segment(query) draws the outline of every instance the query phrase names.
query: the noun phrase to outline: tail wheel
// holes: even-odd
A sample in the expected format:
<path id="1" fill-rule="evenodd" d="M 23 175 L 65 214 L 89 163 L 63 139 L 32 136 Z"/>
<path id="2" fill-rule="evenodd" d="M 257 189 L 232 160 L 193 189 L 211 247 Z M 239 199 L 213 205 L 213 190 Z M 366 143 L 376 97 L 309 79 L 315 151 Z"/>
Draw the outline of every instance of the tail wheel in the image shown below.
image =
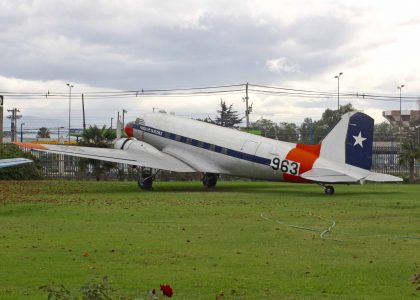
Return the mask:
<path id="1" fill-rule="evenodd" d="M 208 188 L 214 188 L 216 186 L 218 178 L 219 175 L 214 173 L 205 173 L 203 178 L 202 181 L 204 186 Z"/>
<path id="2" fill-rule="evenodd" d="M 324 189 L 326 195 L 333 195 L 335 191 L 333 186 L 325 186 Z"/>

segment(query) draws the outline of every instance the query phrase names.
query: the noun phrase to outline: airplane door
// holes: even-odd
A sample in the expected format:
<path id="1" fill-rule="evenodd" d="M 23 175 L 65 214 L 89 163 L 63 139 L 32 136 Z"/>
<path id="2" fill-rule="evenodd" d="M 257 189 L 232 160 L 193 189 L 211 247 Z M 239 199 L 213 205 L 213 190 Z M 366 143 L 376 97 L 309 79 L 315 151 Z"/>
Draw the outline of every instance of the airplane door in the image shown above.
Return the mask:
<path id="1" fill-rule="evenodd" d="M 263 142 L 259 145 L 258 150 L 256 155 L 266 157 L 272 152 L 272 145 L 268 143 Z"/>

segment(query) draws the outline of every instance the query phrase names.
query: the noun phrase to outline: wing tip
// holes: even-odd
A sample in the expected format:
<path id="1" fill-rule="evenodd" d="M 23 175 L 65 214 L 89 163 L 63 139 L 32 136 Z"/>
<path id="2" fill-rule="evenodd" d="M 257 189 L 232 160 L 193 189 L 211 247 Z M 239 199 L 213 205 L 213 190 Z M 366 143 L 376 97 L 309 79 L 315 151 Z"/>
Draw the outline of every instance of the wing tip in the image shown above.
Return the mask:
<path id="1" fill-rule="evenodd" d="M 46 150 L 48 149 L 44 146 L 40 144 L 31 143 L 27 142 L 13 142 L 13 144 L 17 145 L 17 146 L 26 148 L 31 149 L 42 150 Z"/>

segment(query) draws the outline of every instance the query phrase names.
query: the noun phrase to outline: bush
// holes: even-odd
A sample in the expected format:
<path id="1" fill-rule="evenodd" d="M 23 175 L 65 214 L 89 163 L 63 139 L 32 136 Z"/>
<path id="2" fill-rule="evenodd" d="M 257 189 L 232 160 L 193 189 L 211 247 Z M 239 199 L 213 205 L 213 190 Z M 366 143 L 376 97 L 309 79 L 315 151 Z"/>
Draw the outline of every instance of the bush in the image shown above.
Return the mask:
<path id="1" fill-rule="evenodd" d="M 0 144 L 0 159 L 13 158 L 26 158 L 30 159 L 34 161 L 34 163 L 23 164 L 12 167 L 0 168 L 0 180 L 36 180 L 43 179 L 42 168 L 38 160 L 30 153 L 26 153 L 13 144 Z"/>

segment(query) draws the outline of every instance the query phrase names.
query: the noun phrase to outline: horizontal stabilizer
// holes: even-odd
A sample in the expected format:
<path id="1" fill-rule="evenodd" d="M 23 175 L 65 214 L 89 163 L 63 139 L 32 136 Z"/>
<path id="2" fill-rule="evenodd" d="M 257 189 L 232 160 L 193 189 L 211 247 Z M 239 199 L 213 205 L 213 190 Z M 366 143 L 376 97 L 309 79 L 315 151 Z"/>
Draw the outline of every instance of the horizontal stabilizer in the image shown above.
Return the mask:
<path id="1" fill-rule="evenodd" d="M 316 182 L 330 183 L 339 182 L 343 182 L 348 183 L 356 182 L 360 181 L 356 178 L 349 176 L 346 174 L 338 172 L 333 170 L 322 168 L 313 168 L 313 169 L 306 172 L 300 175 L 302 178 Z"/>
<path id="2" fill-rule="evenodd" d="M 378 173 L 371 172 L 364 180 L 368 181 L 379 182 L 402 182 L 403 180 L 403 179 L 398 177 L 386 174 Z"/>

